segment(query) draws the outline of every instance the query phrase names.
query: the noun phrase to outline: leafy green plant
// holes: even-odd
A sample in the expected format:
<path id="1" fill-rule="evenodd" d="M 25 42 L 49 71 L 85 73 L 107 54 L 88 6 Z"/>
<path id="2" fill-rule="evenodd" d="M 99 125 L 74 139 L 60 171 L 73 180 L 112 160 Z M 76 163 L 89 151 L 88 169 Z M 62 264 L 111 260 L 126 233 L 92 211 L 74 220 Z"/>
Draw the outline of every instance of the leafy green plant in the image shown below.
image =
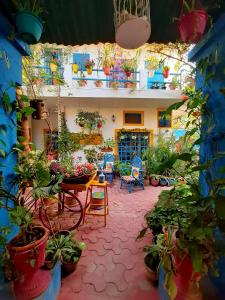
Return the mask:
<path id="1" fill-rule="evenodd" d="M 97 112 L 93 112 L 81 111 L 76 114 L 75 123 L 79 125 L 79 126 L 90 130 L 91 133 L 94 130 L 100 129 L 105 122 L 105 118 Z"/>
<path id="2" fill-rule="evenodd" d="M 48 240 L 46 250 L 46 260 L 51 260 L 54 264 L 58 261 L 60 261 L 64 260 L 68 262 L 78 262 L 82 252 L 86 247 L 85 243 L 76 241 L 72 234 L 67 234 L 69 235 L 62 235 L 56 236 Z"/>
<path id="3" fill-rule="evenodd" d="M 115 164 L 115 171 L 119 173 L 119 174 L 124 176 L 125 175 L 130 175 L 131 173 L 132 167 L 130 163 L 117 161 Z"/>
<path id="4" fill-rule="evenodd" d="M 91 148 L 87 149 L 84 149 L 84 152 L 86 160 L 90 163 L 96 163 L 97 161 L 97 154 L 98 154 L 95 148 Z"/>
<path id="5" fill-rule="evenodd" d="M 17 11 L 21 12 L 28 11 L 35 15 L 36 16 L 40 16 L 44 11 L 43 6 L 42 8 L 41 1 L 39 0 L 13 0 L 13 3 Z"/>

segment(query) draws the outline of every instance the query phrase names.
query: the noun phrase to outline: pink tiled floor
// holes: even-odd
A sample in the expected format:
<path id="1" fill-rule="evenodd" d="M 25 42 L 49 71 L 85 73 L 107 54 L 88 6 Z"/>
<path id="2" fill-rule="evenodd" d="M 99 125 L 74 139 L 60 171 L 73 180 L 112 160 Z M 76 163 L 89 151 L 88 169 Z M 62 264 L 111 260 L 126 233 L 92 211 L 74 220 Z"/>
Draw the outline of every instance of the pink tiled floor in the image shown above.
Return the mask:
<path id="1" fill-rule="evenodd" d="M 72 274 L 62 280 L 62 287 L 58 300 L 108 300 L 112 299 L 129 300 L 145 300 L 149 299 L 156 300 L 160 299 L 157 290 L 147 279 L 143 259 L 143 246 L 151 241 L 151 235 L 146 236 L 144 240 L 136 241 L 137 236 L 144 223 L 144 215 L 155 203 L 162 188 L 146 186 L 144 191 L 138 189 L 130 195 L 127 190 L 119 190 L 119 181 L 114 181 L 114 183 L 109 189 L 109 215 L 107 218 L 107 226 L 104 228 L 104 221 L 103 217 L 99 217 L 87 216 L 84 225 L 80 226 L 77 234 L 77 238 L 82 239 L 87 244 L 87 248 L 83 253 L 76 271 Z M 84 198 L 83 194 L 80 198 Z"/>

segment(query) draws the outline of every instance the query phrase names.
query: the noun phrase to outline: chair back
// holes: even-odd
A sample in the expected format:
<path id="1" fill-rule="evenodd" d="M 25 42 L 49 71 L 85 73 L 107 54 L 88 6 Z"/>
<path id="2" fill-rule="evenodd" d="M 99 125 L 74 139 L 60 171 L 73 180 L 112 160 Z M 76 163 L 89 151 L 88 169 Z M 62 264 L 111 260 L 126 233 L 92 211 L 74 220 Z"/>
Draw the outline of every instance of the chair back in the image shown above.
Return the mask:
<path id="1" fill-rule="evenodd" d="M 133 172 L 133 168 L 137 168 L 139 173 L 138 174 L 138 179 L 141 179 L 143 176 L 143 164 L 141 158 L 137 156 L 135 156 L 132 161 L 132 174 Z M 134 174 L 133 175 L 134 177 Z"/>
<path id="2" fill-rule="evenodd" d="M 110 162 L 114 163 L 115 159 L 114 155 L 112 154 L 107 153 L 107 154 L 104 155 L 104 169 L 106 167 L 106 163 L 109 162 Z"/>

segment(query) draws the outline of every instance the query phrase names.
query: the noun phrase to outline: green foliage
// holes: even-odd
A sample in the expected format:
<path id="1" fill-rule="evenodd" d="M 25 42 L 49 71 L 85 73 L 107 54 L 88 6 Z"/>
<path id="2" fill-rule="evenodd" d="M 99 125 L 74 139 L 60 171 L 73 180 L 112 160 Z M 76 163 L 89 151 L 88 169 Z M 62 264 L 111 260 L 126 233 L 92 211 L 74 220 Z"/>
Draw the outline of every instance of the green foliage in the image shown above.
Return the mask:
<path id="1" fill-rule="evenodd" d="M 36 16 L 40 16 L 44 11 L 44 10 L 41 5 L 41 0 L 12 0 L 15 7 L 19 12 L 29 11 L 30 12 Z"/>
<path id="2" fill-rule="evenodd" d="M 123 162 L 117 161 L 116 160 L 114 167 L 115 167 L 115 171 L 119 173 L 120 175 L 125 176 L 130 175 L 131 173 L 132 167 L 130 163 Z"/>
<path id="3" fill-rule="evenodd" d="M 172 175 L 168 168 L 160 168 L 161 165 L 166 161 L 174 154 L 175 150 L 175 141 L 172 135 L 170 139 L 164 137 L 163 135 L 159 135 L 157 144 L 153 146 L 151 146 L 143 153 L 143 157 L 142 157 L 145 162 L 146 170 L 147 175 L 157 174 L 166 175 Z"/>
<path id="4" fill-rule="evenodd" d="M 93 146 L 92 148 L 86 149 L 84 149 L 84 152 L 86 160 L 90 163 L 96 163 L 97 161 L 97 154 L 98 154 L 95 148 Z"/>
<path id="5" fill-rule="evenodd" d="M 106 148 L 114 148 L 115 144 L 115 141 L 112 137 L 111 139 L 109 138 L 105 140 L 104 139 L 103 147 Z"/>
<path id="6" fill-rule="evenodd" d="M 105 118 L 97 112 L 80 111 L 76 114 L 75 123 L 82 127 L 86 129 L 89 129 L 90 131 L 100 129 L 101 127 L 105 122 Z"/>
<path id="7" fill-rule="evenodd" d="M 61 261 L 63 260 L 69 262 L 73 261 L 76 262 L 78 261 L 80 257 L 82 252 L 86 247 L 85 243 L 81 242 L 77 242 L 71 233 L 67 235 L 63 235 L 55 236 L 55 237 L 48 240 L 46 250 L 46 259 L 49 260 L 53 261 L 55 264 L 57 261 Z"/>

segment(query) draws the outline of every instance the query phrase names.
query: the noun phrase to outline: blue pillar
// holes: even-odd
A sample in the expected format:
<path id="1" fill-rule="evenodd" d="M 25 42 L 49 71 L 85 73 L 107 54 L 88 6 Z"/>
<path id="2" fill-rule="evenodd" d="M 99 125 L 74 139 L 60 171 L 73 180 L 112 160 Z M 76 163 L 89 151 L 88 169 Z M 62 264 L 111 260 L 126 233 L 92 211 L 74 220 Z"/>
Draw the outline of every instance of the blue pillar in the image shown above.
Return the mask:
<path id="1" fill-rule="evenodd" d="M 225 95 L 221 94 L 221 89 L 225 88 L 225 15 L 222 15 L 209 34 L 205 37 L 203 41 L 197 45 L 190 53 L 189 59 L 197 63 L 201 62 L 203 59 L 207 59 L 206 73 L 200 75 L 200 65 L 196 78 L 196 88 L 202 88 L 203 93 L 209 96 L 207 104 L 207 107 L 210 113 L 210 117 L 203 116 L 203 128 L 202 132 L 204 141 L 200 148 L 200 158 L 202 163 L 210 160 L 213 158 L 218 157 L 218 152 L 225 152 Z M 218 263 L 218 267 L 220 275 L 219 278 L 210 278 L 220 291 L 221 295 L 225 295 L 225 288 L 224 284 L 225 280 L 225 259 L 220 259 Z M 216 160 L 210 170 L 204 175 L 209 176 L 213 179 L 225 178 L 225 174 L 220 171 L 221 167 L 225 165 L 225 159 L 221 158 Z M 203 192 L 206 196 L 208 192 L 208 187 L 207 183 L 203 177 L 200 177 L 200 183 Z M 211 74 L 213 74 L 211 79 L 205 83 L 206 75 L 204 74 Z M 218 233 L 217 239 L 224 239 L 222 234 Z"/>
<path id="2" fill-rule="evenodd" d="M 5 159 L 0 152 L 0 172 L 2 172 L 3 178 L 3 183 L 5 188 L 8 190 L 14 176 L 14 169 L 17 159 L 16 155 L 11 151 L 13 146 L 16 144 L 17 135 L 16 118 L 16 113 L 9 114 L 5 111 L 3 97 L 4 92 L 8 94 L 11 104 L 16 98 L 15 88 L 11 87 L 11 81 L 21 86 L 22 82 L 22 55 L 29 55 L 29 49 L 27 45 L 18 39 L 11 39 L 8 37 L 12 36 L 13 30 L 11 25 L 0 11 L 0 140 L 3 140 L 6 144 L 0 143 L 0 149 L 4 150 L 8 154 Z M 4 209 L 0 209 L 0 227 L 9 225 L 8 214 Z M 9 236 L 9 240 L 15 233 L 15 229 Z"/>

